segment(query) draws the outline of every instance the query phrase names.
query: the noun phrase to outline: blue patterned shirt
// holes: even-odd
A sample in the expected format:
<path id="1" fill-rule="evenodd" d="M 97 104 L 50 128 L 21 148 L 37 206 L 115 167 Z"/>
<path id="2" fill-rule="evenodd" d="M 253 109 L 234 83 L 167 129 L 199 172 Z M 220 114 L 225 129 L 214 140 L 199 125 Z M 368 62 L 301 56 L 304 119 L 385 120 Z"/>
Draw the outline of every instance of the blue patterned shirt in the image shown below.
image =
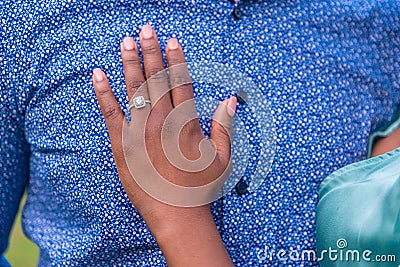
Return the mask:
<path id="1" fill-rule="evenodd" d="M 223 240 L 235 266 L 318 266 L 317 260 L 302 258 L 303 252 L 315 250 L 315 207 L 318 199 L 317 190 L 322 180 L 332 172 L 348 164 L 365 159 L 369 135 L 391 122 L 400 103 L 400 2 L 385 0 L 296 0 L 244 0 L 236 4 L 223 0 L 0 0 L 0 253 L 6 250 L 10 231 L 23 190 L 27 187 L 27 199 L 22 218 L 25 233 L 41 248 L 39 266 L 165 266 L 165 261 L 155 240 L 125 194 L 118 177 L 105 124 L 95 96 L 91 80 L 92 69 L 99 67 L 106 72 L 119 103 L 125 108 L 127 103 L 119 45 L 125 35 L 137 39 L 141 26 L 150 23 L 157 33 L 163 52 L 167 40 L 174 36 L 181 42 L 188 62 L 207 61 L 223 63 L 247 75 L 256 85 L 274 120 L 276 139 L 275 153 L 270 170 L 265 172 L 262 184 L 255 191 L 245 190 L 251 179 L 251 171 L 246 171 L 237 186 L 212 204 L 212 213 Z M 254 148 L 245 151 L 248 170 L 258 162 L 257 147 L 261 147 L 251 133 L 269 121 L 245 119 L 251 109 L 239 106 L 238 117 L 246 124 L 244 136 Z M 203 92 L 220 100 L 234 93 L 221 87 L 199 83 L 194 85 L 196 92 Z M 201 121 L 206 132 L 209 124 L 206 119 Z M 7 266 L 6 258 L 1 258 L 0 266 Z"/>

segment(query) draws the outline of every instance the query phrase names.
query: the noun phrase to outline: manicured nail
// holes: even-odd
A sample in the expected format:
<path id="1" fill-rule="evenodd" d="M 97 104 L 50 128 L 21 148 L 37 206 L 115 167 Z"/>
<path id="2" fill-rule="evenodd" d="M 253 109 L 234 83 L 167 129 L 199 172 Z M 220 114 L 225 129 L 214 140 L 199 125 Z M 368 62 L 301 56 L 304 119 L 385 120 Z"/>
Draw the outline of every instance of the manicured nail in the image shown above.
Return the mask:
<path id="1" fill-rule="evenodd" d="M 97 68 L 93 70 L 93 76 L 95 81 L 97 82 L 101 82 L 103 79 L 103 71 L 102 73 L 101 69 Z"/>
<path id="2" fill-rule="evenodd" d="M 235 113 L 236 113 L 237 99 L 237 98 L 233 96 L 231 97 L 230 97 L 227 107 L 227 112 L 229 116 L 234 117 Z"/>
<path id="3" fill-rule="evenodd" d="M 125 39 L 124 37 L 123 43 L 124 49 L 127 51 L 133 50 L 134 48 L 134 41 L 132 37 L 126 37 Z"/>
<path id="4" fill-rule="evenodd" d="M 143 26 L 141 32 L 142 36 L 144 39 L 148 39 L 152 38 L 153 34 L 153 30 L 151 26 L 151 25 L 147 25 L 149 24 Z"/>
<path id="5" fill-rule="evenodd" d="M 168 43 L 168 48 L 171 50 L 175 50 L 179 47 L 179 43 L 178 43 L 177 39 L 173 38 L 169 40 Z"/>

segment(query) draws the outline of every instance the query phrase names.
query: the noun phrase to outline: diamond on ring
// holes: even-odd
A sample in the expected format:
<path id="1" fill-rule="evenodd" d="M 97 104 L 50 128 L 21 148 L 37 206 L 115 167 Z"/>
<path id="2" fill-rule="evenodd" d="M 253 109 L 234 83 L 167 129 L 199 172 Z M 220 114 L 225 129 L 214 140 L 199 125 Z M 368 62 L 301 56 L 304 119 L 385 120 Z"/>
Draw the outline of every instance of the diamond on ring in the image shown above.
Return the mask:
<path id="1" fill-rule="evenodd" d="M 132 103 L 130 104 L 129 109 L 131 109 L 133 107 L 137 109 L 141 109 L 145 107 L 146 105 L 146 103 L 150 103 L 150 101 L 149 100 L 145 100 L 143 96 L 138 96 L 132 99 Z"/>

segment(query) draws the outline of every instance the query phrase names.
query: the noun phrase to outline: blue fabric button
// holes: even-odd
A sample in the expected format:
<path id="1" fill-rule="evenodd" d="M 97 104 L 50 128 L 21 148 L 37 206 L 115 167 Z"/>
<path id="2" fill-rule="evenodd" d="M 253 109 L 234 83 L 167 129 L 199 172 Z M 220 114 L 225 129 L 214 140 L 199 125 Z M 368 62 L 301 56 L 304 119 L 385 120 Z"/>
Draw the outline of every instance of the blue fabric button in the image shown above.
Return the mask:
<path id="1" fill-rule="evenodd" d="M 243 16 L 243 13 L 239 7 L 235 7 L 232 13 L 232 14 L 236 20 L 240 20 Z"/>
<path id="2" fill-rule="evenodd" d="M 235 187 L 236 191 L 239 195 L 242 195 L 246 193 L 247 191 L 248 186 L 245 182 L 241 181 L 239 181 L 236 185 Z"/>
<path id="3" fill-rule="evenodd" d="M 246 103 L 246 102 L 248 99 L 249 98 L 247 93 L 245 91 L 241 90 L 239 91 L 238 91 L 235 95 L 239 104 L 243 104 Z"/>

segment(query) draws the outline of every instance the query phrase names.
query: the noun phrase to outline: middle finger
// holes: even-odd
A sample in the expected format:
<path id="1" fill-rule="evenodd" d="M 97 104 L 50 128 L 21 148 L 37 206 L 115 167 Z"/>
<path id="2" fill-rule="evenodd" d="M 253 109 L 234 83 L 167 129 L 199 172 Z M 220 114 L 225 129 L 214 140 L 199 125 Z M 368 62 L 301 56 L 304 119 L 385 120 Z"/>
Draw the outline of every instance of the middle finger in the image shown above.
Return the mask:
<path id="1" fill-rule="evenodd" d="M 147 80 L 149 94 L 152 102 L 153 109 L 157 114 L 166 116 L 172 109 L 172 105 L 170 96 L 169 92 L 168 81 L 168 76 L 166 71 L 164 67 L 164 64 L 157 37 L 153 29 L 150 25 L 145 25 L 142 29 L 140 36 L 140 43 L 141 45 L 145 72 Z"/>

